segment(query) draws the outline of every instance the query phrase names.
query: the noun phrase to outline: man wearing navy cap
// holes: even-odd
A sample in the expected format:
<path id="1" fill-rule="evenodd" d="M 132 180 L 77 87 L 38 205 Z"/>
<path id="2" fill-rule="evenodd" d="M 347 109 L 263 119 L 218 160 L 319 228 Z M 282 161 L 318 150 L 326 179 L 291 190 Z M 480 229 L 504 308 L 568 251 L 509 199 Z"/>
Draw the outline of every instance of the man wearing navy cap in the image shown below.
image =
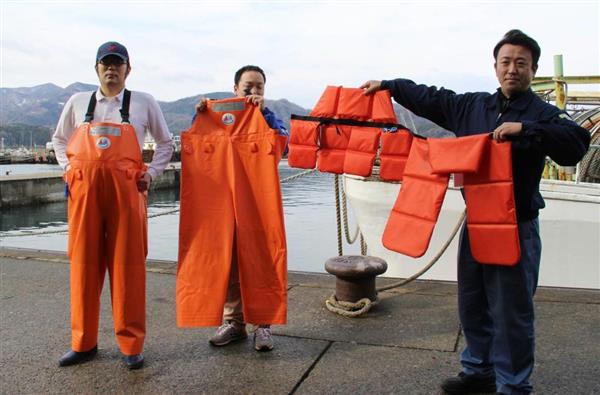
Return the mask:
<path id="1" fill-rule="evenodd" d="M 147 252 L 146 198 L 151 181 L 163 172 L 171 157 L 173 148 L 169 131 L 158 103 L 150 94 L 125 90 L 125 81 L 131 70 L 129 54 L 124 46 L 116 42 L 107 42 L 99 47 L 96 58 L 95 69 L 101 84 L 97 91 L 77 93 L 70 98 L 65 105 L 52 140 L 54 145 L 58 162 L 64 168 L 68 191 L 68 202 L 71 314 L 72 344 L 70 350 L 59 359 L 59 366 L 73 365 L 92 359 L 97 353 L 97 345 L 100 299 L 105 273 L 109 273 L 115 335 L 128 369 L 139 369 L 145 361 L 142 352 L 145 335 L 145 259 Z M 149 167 L 143 164 L 141 153 L 146 132 L 156 140 L 156 149 Z"/>

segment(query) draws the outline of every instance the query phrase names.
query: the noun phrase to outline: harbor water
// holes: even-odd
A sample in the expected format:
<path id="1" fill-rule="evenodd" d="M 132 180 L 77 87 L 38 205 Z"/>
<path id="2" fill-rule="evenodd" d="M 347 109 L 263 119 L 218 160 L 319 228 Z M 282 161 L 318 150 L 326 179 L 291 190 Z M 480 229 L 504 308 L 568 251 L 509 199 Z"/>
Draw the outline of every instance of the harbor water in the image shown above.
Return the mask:
<path id="1" fill-rule="evenodd" d="M 337 255 L 336 216 L 335 210 L 334 175 L 316 172 L 282 184 L 282 189 L 288 252 L 288 268 L 295 271 L 324 272 L 324 262 L 329 258 Z M 54 232 L 67 229 L 66 201 L 33 206 L 5 209 L 0 212 L 0 247 L 34 248 L 42 250 L 67 251 L 67 234 Z M 177 260 L 178 240 L 179 212 L 171 212 L 179 207 L 179 191 L 175 189 L 150 191 L 148 202 L 149 248 L 148 259 Z M 11 174 L 27 174 L 60 171 L 58 165 L 0 165 L 0 174 L 4 175 L 8 170 Z M 286 160 L 280 163 L 280 178 L 284 179 L 302 171 L 288 167 Z M 344 244 L 344 254 L 357 254 L 361 250 L 358 241 L 352 245 Z M 349 205 L 350 233 L 354 234 L 355 226 Z M 32 236 L 27 233 L 46 233 Z"/>

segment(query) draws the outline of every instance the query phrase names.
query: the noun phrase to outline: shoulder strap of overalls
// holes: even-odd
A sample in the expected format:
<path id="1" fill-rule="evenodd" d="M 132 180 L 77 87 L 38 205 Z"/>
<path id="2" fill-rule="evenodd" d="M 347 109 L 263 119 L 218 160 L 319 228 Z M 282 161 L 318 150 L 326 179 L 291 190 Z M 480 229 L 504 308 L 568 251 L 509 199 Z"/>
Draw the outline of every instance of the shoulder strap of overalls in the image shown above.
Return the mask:
<path id="1" fill-rule="evenodd" d="M 88 108 L 86 113 L 84 122 L 86 123 L 90 123 L 92 121 L 96 104 L 96 92 L 94 91 L 91 96 L 89 101 Z"/>
<path id="2" fill-rule="evenodd" d="M 125 89 L 124 92 L 122 109 L 121 107 L 120 111 L 122 119 L 122 123 L 129 123 L 129 112 L 131 93 L 129 90 Z M 96 98 L 96 92 L 93 92 L 90 98 L 87 111 L 86 113 L 84 122 L 89 123 L 92 121 L 97 101 Z"/>
<path id="3" fill-rule="evenodd" d="M 122 123 L 126 123 L 128 124 L 130 123 L 129 118 L 129 109 L 130 105 L 131 91 L 125 89 L 124 92 L 122 108 L 120 110 L 121 115 L 122 119 Z"/>

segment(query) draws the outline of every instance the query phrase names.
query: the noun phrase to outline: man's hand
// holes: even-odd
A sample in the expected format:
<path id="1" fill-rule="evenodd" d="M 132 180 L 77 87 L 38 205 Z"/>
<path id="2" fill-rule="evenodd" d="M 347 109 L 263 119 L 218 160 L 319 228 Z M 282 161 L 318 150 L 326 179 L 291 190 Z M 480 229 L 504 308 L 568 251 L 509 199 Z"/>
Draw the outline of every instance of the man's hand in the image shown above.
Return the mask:
<path id="1" fill-rule="evenodd" d="M 137 187 L 139 192 L 144 192 L 148 190 L 150 186 L 152 179 L 151 175 L 148 173 L 143 173 L 139 180 L 137 182 Z"/>
<path id="2" fill-rule="evenodd" d="M 360 89 L 365 89 L 364 94 L 368 95 L 372 94 L 381 89 L 381 81 L 379 80 L 369 80 L 360 86 Z"/>
<path id="3" fill-rule="evenodd" d="M 260 107 L 261 111 L 264 109 L 264 97 L 259 95 L 247 95 L 246 97 L 246 101 Z"/>
<path id="4" fill-rule="evenodd" d="M 493 135 L 494 140 L 500 142 L 505 141 L 512 136 L 518 136 L 522 131 L 522 123 L 518 122 L 504 122 L 494 130 Z"/>
<path id="5" fill-rule="evenodd" d="M 208 99 L 204 97 L 200 99 L 200 101 L 196 104 L 195 108 L 197 113 L 200 113 L 206 110 L 207 106 Z"/>

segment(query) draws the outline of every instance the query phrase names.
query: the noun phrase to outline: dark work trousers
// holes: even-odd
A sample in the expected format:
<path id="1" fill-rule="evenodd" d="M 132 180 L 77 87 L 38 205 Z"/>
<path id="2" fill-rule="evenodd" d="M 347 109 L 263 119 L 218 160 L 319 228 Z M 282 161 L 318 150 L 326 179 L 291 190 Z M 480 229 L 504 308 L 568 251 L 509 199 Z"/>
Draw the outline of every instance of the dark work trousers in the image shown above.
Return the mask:
<path id="1" fill-rule="evenodd" d="M 458 263 L 458 300 L 460 321 L 465 335 L 467 345 L 460 358 L 465 374 L 496 375 L 497 391 L 504 394 L 528 394 L 533 390 L 529 380 L 534 364 L 534 310 L 533 297 L 537 287 L 541 250 L 538 218 L 518 223 L 521 254 L 521 260 L 514 266 L 507 266 L 483 264 L 476 262 L 472 256 L 466 226 L 463 227 L 459 244 Z"/>

